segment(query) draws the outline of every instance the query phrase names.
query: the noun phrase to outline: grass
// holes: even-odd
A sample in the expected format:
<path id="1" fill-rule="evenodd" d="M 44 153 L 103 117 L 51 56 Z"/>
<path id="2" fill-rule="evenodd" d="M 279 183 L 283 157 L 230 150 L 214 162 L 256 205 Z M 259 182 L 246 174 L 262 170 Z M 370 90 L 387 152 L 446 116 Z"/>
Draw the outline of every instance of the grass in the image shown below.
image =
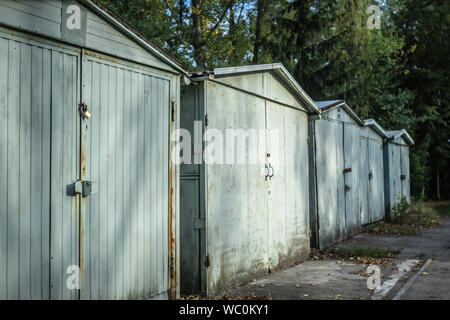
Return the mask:
<path id="1" fill-rule="evenodd" d="M 378 265 L 383 265 L 392 263 L 392 258 L 393 258 L 402 251 L 401 250 L 397 250 L 378 248 L 367 247 L 353 248 L 339 248 L 334 247 L 319 251 L 313 248 L 310 255 L 313 260 L 317 260 L 336 259 L 341 261 L 345 260 L 349 260 L 353 263 L 357 263 L 365 266 L 373 264 Z"/>
<path id="2" fill-rule="evenodd" d="M 328 249 L 328 252 L 345 259 L 354 258 L 373 258 L 377 259 L 392 258 L 399 254 L 401 250 L 398 250 L 379 248 L 363 247 L 361 248 L 334 248 Z"/>
<path id="3" fill-rule="evenodd" d="M 438 209 L 428 206 L 422 209 L 422 206 L 415 206 L 411 212 L 407 214 L 402 214 L 398 216 L 391 221 L 387 222 L 380 222 L 367 227 L 366 231 L 370 233 L 404 235 L 415 236 L 420 235 L 420 231 L 425 228 L 437 228 L 442 224 L 438 213 L 449 212 L 450 206 L 442 206 Z"/>

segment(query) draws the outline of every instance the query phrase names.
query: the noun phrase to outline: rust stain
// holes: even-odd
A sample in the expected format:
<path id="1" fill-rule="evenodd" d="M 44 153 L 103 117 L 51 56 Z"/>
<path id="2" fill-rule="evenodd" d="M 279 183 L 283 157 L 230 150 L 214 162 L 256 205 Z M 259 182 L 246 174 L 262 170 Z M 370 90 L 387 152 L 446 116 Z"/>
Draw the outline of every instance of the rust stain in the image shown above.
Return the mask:
<path id="1" fill-rule="evenodd" d="M 116 59 L 112 58 L 111 57 L 98 54 L 85 50 L 83 50 L 83 55 L 85 56 L 89 56 L 95 58 L 104 60 L 115 63 L 119 63 L 120 62 Z"/>
<path id="2" fill-rule="evenodd" d="M 80 197 L 80 218 L 79 223 L 80 227 L 79 234 L 79 242 L 80 250 L 79 255 L 80 255 L 79 259 L 80 267 L 81 278 L 84 279 L 85 270 L 84 265 L 84 232 L 85 234 L 84 227 L 84 216 L 86 204 L 86 198 Z M 80 161 L 81 161 L 80 165 L 81 169 L 81 179 L 86 179 L 86 161 L 87 163 L 86 148 L 88 126 L 87 123 L 84 127 L 84 129 L 81 146 L 80 155 Z"/>
<path id="3" fill-rule="evenodd" d="M 176 269 L 176 253 L 174 231 L 173 220 L 173 201 L 174 197 L 173 190 L 173 179 L 177 179 L 176 178 L 173 173 L 172 158 L 172 146 L 170 142 L 169 155 L 169 213 L 169 219 L 168 223 L 169 227 L 169 236 L 168 234 L 169 242 L 168 246 L 169 250 L 169 299 L 176 299 L 176 282 L 177 278 Z M 170 121 L 169 128 L 169 138 L 175 127 L 175 121 Z M 177 106 L 176 101 L 174 104 L 175 114 L 177 114 L 176 111 Z M 172 105 L 172 103 L 169 104 Z"/>

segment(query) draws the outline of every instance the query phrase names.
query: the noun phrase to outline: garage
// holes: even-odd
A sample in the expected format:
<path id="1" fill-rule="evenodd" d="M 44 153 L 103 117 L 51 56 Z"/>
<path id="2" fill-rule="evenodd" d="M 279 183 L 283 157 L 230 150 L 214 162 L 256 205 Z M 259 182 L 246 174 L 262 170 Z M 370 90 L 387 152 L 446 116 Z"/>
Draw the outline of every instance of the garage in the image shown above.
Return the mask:
<path id="1" fill-rule="evenodd" d="M 2 257 L 0 264 L 0 299 L 127 299 L 176 297 L 178 293 L 178 238 L 177 167 L 170 164 L 170 133 L 178 127 L 178 109 L 180 77 L 186 74 L 181 65 L 100 4 L 92 1 L 2 1 L 0 5 L 0 150 L 0 181 L 7 181 L 0 188 L 0 253 Z"/>

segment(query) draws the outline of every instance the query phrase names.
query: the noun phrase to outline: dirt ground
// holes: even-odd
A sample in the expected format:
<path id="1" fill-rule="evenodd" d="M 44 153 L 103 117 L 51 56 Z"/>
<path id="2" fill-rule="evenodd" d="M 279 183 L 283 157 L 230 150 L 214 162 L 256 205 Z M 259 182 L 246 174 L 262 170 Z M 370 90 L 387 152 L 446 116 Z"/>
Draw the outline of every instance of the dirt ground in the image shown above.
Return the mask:
<path id="1" fill-rule="evenodd" d="M 384 235 L 369 233 L 362 233 L 334 247 L 343 249 L 358 248 L 377 248 L 401 250 L 399 254 L 394 258 L 378 265 L 381 272 L 381 286 L 375 289 L 369 289 L 367 283 L 368 277 L 373 274 L 368 272 L 367 268 L 370 263 L 359 263 L 348 259 L 326 258 L 322 260 L 309 260 L 287 269 L 272 273 L 265 277 L 222 293 L 221 296 L 239 297 L 246 296 L 269 297 L 273 299 L 327 299 L 331 300 L 344 299 L 358 300 L 373 299 L 427 299 L 433 300 L 450 299 L 450 214 L 440 214 L 442 223 L 441 227 L 436 229 L 423 229 L 419 236 Z M 432 202 L 424 204 L 424 210 L 436 210 L 440 206 L 449 202 Z M 407 260 L 410 265 L 409 270 L 401 267 Z M 424 270 L 420 270 L 421 266 L 431 258 Z"/>

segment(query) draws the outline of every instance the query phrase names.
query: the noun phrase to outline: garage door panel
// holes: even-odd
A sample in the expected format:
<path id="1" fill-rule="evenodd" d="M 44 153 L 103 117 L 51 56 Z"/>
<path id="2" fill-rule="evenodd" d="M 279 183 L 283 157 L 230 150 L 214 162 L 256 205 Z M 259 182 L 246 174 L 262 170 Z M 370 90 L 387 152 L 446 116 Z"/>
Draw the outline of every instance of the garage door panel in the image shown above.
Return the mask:
<path id="1" fill-rule="evenodd" d="M 67 193 L 66 187 L 77 177 L 76 114 L 78 79 L 78 51 L 46 44 L 0 33 L 0 113 L 1 117 L 0 142 L 0 180 L 5 182 L 0 188 L 0 255 L 5 258 L 0 262 L 0 299 L 21 299 L 76 298 L 77 294 L 76 290 L 69 290 L 66 285 L 66 268 L 72 265 L 77 265 L 76 242 L 77 211 L 75 198 Z"/>
<path id="2" fill-rule="evenodd" d="M 83 98 L 92 112 L 92 119 L 83 121 L 83 128 L 87 130 L 86 151 L 86 180 L 97 182 L 98 188 L 97 193 L 86 199 L 84 230 L 85 237 L 82 257 L 83 279 L 82 299 L 132 299 L 148 297 L 167 292 L 168 288 L 168 189 L 169 171 L 168 167 L 169 115 L 169 81 L 157 78 L 129 67 L 85 56 L 83 66 L 84 91 Z"/>

